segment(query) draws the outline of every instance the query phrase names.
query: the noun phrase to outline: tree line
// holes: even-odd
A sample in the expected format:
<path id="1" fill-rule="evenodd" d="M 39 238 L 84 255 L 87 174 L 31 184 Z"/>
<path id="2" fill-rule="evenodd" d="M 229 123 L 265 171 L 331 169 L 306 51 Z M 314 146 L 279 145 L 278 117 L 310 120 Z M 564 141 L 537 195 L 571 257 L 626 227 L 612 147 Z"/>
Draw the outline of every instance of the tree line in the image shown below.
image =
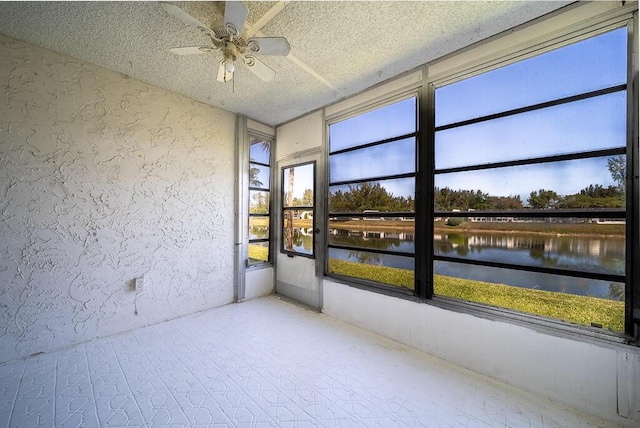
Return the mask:
<path id="1" fill-rule="evenodd" d="M 575 194 L 565 195 L 560 195 L 555 191 L 547 189 L 541 189 L 531 192 L 525 204 L 519 195 L 501 196 L 494 196 L 480 190 L 468 190 L 462 189 L 454 190 L 448 187 L 434 189 L 434 199 L 435 209 L 445 211 L 458 210 L 462 211 L 475 210 L 517 210 L 526 208 L 539 209 L 575 209 L 598 208 L 619 208 L 625 206 L 626 158 L 621 155 L 607 158 L 607 167 L 615 184 L 605 187 L 599 184 L 591 184 Z M 402 212 L 415 210 L 415 201 L 410 197 L 395 196 L 379 184 L 362 183 L 358 185 L 349 185 L 346 191 L 339 190 L 330 194 L 330 212 L 362 212 L 366 210 L 376 210 L 382 212 Z"/>
<path id="2" fill-rule="evenodd" d="M 527 208 L 538 209 L 574 209 L 597 208 L 617 208 L 624 207 L 625 202 L 624 193 L 616 186 L 605 187 L 598 184 L 592 184 L 575 194 L 565 195 L 560 195 L 553 190 L 541 189 L 531 192 L 527 201 Z M 480 190 L 473 191 L 465 190 L 459 190 L 455 191 L 445 186 L 445 188 L 435 188 L 435 209 L 448 211 L 456 209 L 461 211 L 472 210 L 513 210 L 524 209 L 525 205 L 519 195 L 511 196 L 492 196 Z"/>
<path id="3" fill-rule="evenodd" d="M 560 209 L 613 208 L 624 207 L 625 202 L 624 193 L 618 186 L 611 186 L 605 187 L 598 184 L 592 184 L 575 194 L 561 196 L 552 190 L 542 189 L 530 192 L 526 207 L 519 195 L 511 196 L 493 196 L 480 190 L 453 190 L 448 187 L 434 189 L 434 199 L 435 209 L 445 211 L 458 210 L 462 211 L 475 210 L 516 210 L 528 208 L 537 209 Z M 382 212 L 405 212 L 415 210 L 415 201 L 412 197 L 395 196 L 379 184 L 364 183 L 359 185 L 350 185 L 347 191 L 339 190 L 330 194 L 330 212 L 362 212 L 366 210 L 374 210 Z"/>
<path id="4" fill-rule="evenodd" d="M 405 212 L 415 210 L 415 200 L 411 197 L 395 196 L 378 183 L 372 184 L 366 182 L 358 185 L 349 185 L 347 191 L 339 190 L 331 193 L 329 199 L 330 211 L 335 212 L 362 212 L 366 210 L 374 210 L 384 212 Z"/>

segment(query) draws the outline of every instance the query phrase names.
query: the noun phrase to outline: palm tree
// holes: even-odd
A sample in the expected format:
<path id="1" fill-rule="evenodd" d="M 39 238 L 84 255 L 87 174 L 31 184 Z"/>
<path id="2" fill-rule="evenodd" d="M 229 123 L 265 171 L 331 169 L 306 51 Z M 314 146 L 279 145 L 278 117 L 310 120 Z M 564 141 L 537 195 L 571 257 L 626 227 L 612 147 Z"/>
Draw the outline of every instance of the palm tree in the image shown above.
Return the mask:
<path id="1" fill-rule="evenodd" d="M 290 209 L 286 211 L 286 223 L 287 225 L 286 230 L 285 245 L 285 249 L 292 251 L 293 249 L 293 210 Z M 286 199 L 286 206 L 291 207 L 293 204 L 293 199 L 294 177 L 295 167 L 290 167 L 288 170 L 288 177 Z"/>

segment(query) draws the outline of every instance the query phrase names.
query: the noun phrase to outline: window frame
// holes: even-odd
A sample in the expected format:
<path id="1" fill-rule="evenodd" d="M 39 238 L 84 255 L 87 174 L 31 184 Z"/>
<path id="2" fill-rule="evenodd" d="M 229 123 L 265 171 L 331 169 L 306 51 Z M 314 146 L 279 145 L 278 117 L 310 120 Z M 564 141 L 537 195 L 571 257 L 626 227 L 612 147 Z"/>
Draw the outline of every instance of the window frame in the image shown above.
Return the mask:
<path id="1" fill-rule="evenodd" d="M 317 232 L 316 221 L 317 191 L 317 169 L 316 160 L 303 162 L 289 165 L 282 167 L 279 174 L 281 187 L 280 196 L 280 217 L 281 221 L 279 226 L 282 239 L 280 239 L 280 253 L 285 254 L 291 257 L 297 256 L 311 259 L 315 259 L 318 252 L 315 243 L 315 235 Z M 284 224 L 286 211 L 296 211 L 301 210 L 312 211 L 312 229 L 313 233 L 312 242 L 312 250 L 311 254 L 298 252 L 285 249 L 284 237 L 285 235 Z M 285 170 L 312 164 L 313 168 L 312 178 L 313 176 L 313 206 L 297 206 L 285 207 L 285 191 L 284 178 Z"/>
<path id="2" fill-rule="evenodd" d="M 640 264 L 633 262 L 640 254 L 639 224 L 640 204 L 638 126 L 638 8 L 637 4 L 627 4 L 612 10 L 602 11 L 599 5 L 574 5 L 505 32 L 434 61 L 418 69 L 423 74 L 418 89 L 418 140 L 415 200 L 415 236 L 433 236 L 434 229 L 433 220 L 436 214 L 434 205 L 435 137 L 435 88 L 499 68 L 622 27 L 627 27 L 627 50 L 626 111 L 627 135 L 626 148 L 614 150 L 623 152 L 627 158 L 626 207 L 621 211 L 612 208 L 614 217 L 626 218 L 625 300 L 625 331 L 620 333 L 508 309 L 441 296 L 433 295 L 433 242 L 429 239 L 415 239 L 415 293 L 403 293 L 395 287 L 328 273 L 328 239 L 323 249 L 325 257 L 324 270 L 325 276 L 350 286 L 427 304 L 492 320 L 500 320 L 538 330 L 557 336 L 612 345 L 640 345 Z M 356 108 L 344 114 L 333 114 L 325 122 L 325 156 L 329 157 L 329 124 L 377 108 L 390 97 L 397 97 L 401 90 L 391 91 L 380 97 L 380 88 L 374 88 L 375 100 L 356 103 Z M 325 211 L 326 223 L 331 215 L 327 206 Z M 324 177 L 329 177 L 328 162 Z M 589 19 L 583 18 L 590 13 L 594 15 Z M 336 111 L 332 106 L 325 111 Z M 324 197 L 329 196 L 329 185 Z M 362 94 L 354 99 L 362 100 Z"/>
<path id="3" fill-rule="evenodd" d="M 638 341 L 638 329 L 633 320 L 633 298 L 637 300 L 640 289 L 638 282 L 638 267 L 633 264 L 634 256 L 638 256 L 638 232 L 633 220 L 638 218 L 638 194 L 637 173 L 631 178 L 629 171 L 630 167 L 636 169 L 638 164 L 637 118 L 638 114 L 636 84 L 634 79 L 638 72 L 633 69 L 634 53 L 632 40 L 638 36 L 634 30 L 637 28 L 636 18 L 623 15 L 617 19 L 590 28 L 586 28 L 576 34 L 568 34 L 549 43 L 540 43 L 537 49 L 530 49 L 526 55 L 515 57 L 504 55 L 500 58 L 492 58 L 490 65 L 470 67 L 467 73 L 459 70 L 451 76 L 440 76 L 436 79 L 430 79 L 427 74 L 425 94 L 427 109 L 422 120 L 427 120 L 426 145 L 430 156 L 428 185 L 431 190 L 430 201 L 426 201 L 430 220 L 444 214 L 453 217 L 468 217 L 468 212 L 455 213 L 435 210 L 434 197 L 435 176 L 439 173 L 454 172 L 481 168 L 456 167 L 439 170 L 435 168 L 435 131 L 452 126 L 448 124 L 440 127 L 435 127 L 435 93 L 438 88 L 518 62 L 616 29 L 627 28 L 627 79 L 625 85 L 573 96 L 559 102 L 582 99 L 584 95 L 593 96 L 620 91 L 626 91 L 627 135 L 626 147 L 594 151 L 593 155 L 605 156 L 625 154 L 627 163 L 626 207 L 622 209 L 609 209 L 596 213 L 583 210 L 566 210 L 553 212 L 553 217 L 569 217 L 576 216 L 599 217 L 603 216 L 626 219 L 625 243 L 626 247 L 626 267 L 624 275 L 582 275 L 582 277 L 602 278 L 608 280 L 621 280 L 626 284 L 625 305 L 625 330 L 622 334 L 588 326 L 574 325 L 567 326 L 566 322 L 504 308 L 490 308 L 483 304 L 460 301 L 450 297 L 435 295 L 433 287 L 433 261 L 448 259 L 441 256 L 434 256 L 433 245 L 429 246 L 421 271 L 421 277 L 426 279 L 423 292 L 424 298 L 434 302 L 452 302 L 459 307 L 474 308 L 473 312 L 505 314 L 511 319 L 518 318 L 528 324 L 533 320 L 540 321 L 539 325 L 554 325 L 561 328 L 575 328 L 583 333 L 587 331 L 598 336 L 617 336 L 627 341 Z M 527 210 L 520 213 L 497 211 L 486 212 L 476 211 L 477 215 L 500 216 L 517 214 L 530 216 L 545 217 L 549 216 L 549 211 L 539 210 Z M 550 162 L 579 158 L 581 155 L 555 155 L 540 158 Z M 531 160 L 495 162 L 492 167 L 526 164 L 530 164 Z M 577 272 L 563 271 L 565 276 L 578 276 Z M 526 271 L 545 271 L 548 269 L 534 269 L 525 266 Z M 478 263 L 474 261 L 468 264 L 490 265 L 490 263 Z M 551 269 L 549 273 L 561 273 L 559 269 Z M 557 100 L 542 105 L 557 105 Z M 475 118 L 464 122 L 476 122 Z M 516 110 L 531 111 L 527 108 Z M 501 117 L 497 114 L 492 116 Z"/>
<path id="4" fill-rule="evenodd" d="M 267 260 L 263 261 L 258 261 L 251 263 L 247 252 L 246 261 L 246 266 L 249 270 L 273 265 L 273 211 L 273 179 L 275 138 L 249 128 L 248 132 L 247 159 L 248 171 L 250 171 L 252 164 L 268 167 L 270 172 L 269 177 L 268 188 L 253 187 L 248 179 L 247 184 L 247 194 L 248 198 L 247 219 L 247 236 L 249 236 L 250 224 L 251 217 L 269 217 L 269 230 L 267 238 L 253 239 L 247 237 L 247 250 L 252 243 L 260 243 L 267 242 L 268 254 Z M 267 214 L 251 214 L 251 191 L 268 192 L 268 197 L 269 209 Z M 270 145 L 269 154 L 269 165 L 251 160 L 251 145 L 260 143 L 259 141 L 252 143 L 254 139 L 262 141 L 268 141 Z"/>
<path id="5" fill-rule="evenodd" d="M 325 254 L 323 268 L 325 276 L 367 290 L 375 290 L 383 294 L 402 297 L 411 299 L 415 297 L 417 288 L 415 277 L 416 256 L 417 250 L 414 246 L 414 253 L 410 255 L 414 260 L 414 291 L 396 286 L 366 279 L 329 272 L 329 254 L 330 248 L 342 249 L 394 255 L 402 257 L 409 257 L 409 253 L 402 253 L 391 251 L 372 249 L 364 249 L 360 247 L 330 244 L 329 231 L 330 231 L 329 222 L 331 218 L 346 218 L 358 216 L 362 216 L 363 213 L 331 212 L 329 203 L 331 186 L 399 179 L 414 178 L 414 212 L 393 212 L 367 213 L 367 217 L 413 217 L 416 228 L 417 198 L 418 150 L 420 138 L 419 118 L 420 106 L 420 87 L 413 87 L 409 89 L 402 88 L 384 96 L 380 99 L 358 106 L 358 108 L 334 115 L 325 122 L 326 136 L 326 175 L 327 179 L 326 193 L 327 203 L 325 209 L 325 244 L 323 250 Z M 385 176 L 371 177 L 331 182 L 330 177 L 330 156 L 359 150 L 399 141 L 413 137 L 415 141 L 414 148 L 415 153 L 414 168 L 415 172 Z M 330 127 L 334 124 L 348 120 L 411 98 L 415 98 L 415 132 L 368 142 L 346 148 L 331 151 L 330 142 Z M 419 241 L 415 239 L 414 243 L 416 247 Z"/>

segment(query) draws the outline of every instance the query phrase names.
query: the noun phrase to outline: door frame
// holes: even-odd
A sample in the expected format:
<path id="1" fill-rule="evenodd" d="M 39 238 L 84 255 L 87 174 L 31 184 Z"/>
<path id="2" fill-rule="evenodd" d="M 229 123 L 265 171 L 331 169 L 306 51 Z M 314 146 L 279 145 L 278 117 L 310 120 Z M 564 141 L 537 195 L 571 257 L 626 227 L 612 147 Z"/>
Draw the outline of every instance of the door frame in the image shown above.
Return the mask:
<path id="1" fill-rule="evenodd" d="M 324 179 L 326 168 L 325 157 L 321 146 L 289 155 L 276 159 L 274 174 L 278 177 L 274 184 L 274 193 L 273 197 L 274 205 L 272 209 L 273 217 L 275 249 L 274 254 L 274 281 L 276 293 L 292 299 L 316 309 L 322 308 L 322 281 L 324 273 L 325 211 L 325 196 Z M 282 170 L 286 167 L 315 162 L 314 193 L 314 232 L 313 236 L 314 254 L 313 258 L 303 255 L 298 255 L 282 252 L 283 245 L 282 227 L 283 223 L 282 194 Z M 298 274 L 298 278 L 294 277 Z"/>

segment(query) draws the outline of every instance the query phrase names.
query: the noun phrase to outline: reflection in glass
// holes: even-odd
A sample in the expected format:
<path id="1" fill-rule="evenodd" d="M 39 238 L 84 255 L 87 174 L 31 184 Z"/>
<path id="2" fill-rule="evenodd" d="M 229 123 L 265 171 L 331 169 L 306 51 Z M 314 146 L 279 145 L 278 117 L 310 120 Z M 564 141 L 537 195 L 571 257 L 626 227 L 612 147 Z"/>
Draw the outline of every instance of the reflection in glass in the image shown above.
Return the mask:
<path id="1" fill-rule="evenodd" d="M 462 259 L 512 264 L 514 265 L 573 270 L 598 273 L 621 275 L 625 275 L 625 225 L 623 221 L 608 225 L 601 225 L 590 219 L 521 219 L 519 223 L 511 223 L 521 230 L 508 230 L 509 220 L 494 223 L 466 222 L 467 230 L 443 226 L 440 221 L 435 223 L 434 246 L 434 254 Z M 551 284 L 536 282 L 528 282 L 526 276 L 515 278 L 508 284 L 526 287 L 557 291 L 555 282 Z M 503 282 L 502 272 L 498 272 L 500 276 L 491 279 L 487 277 L 481 278 L 490 282 Z"/>
<path id="2" fill-rule="evenodd" d="M 626 145 L 626 91 L 616 93 L 520 114 L 436 132 L 435 149 L 435 168 L 440 169 L 571 153 L 622 147 Z"/>
<path id="3" fill-rule="evenodd" d="M 365 179 L 374 177 L 398 175 L 415 172 L 415 137 L 405 139 L 330 156 L 330 182 L 335 182 Z"/>
<path id="4" fill-rule="evenodd" d="M 329 137 L 330 151 L 333 152 L 369 143 L 412 133 L 416 131 L 416 98 L 412 97 L 407 99 L 385 106 L 343 121 L 331 124 L 329 128 Z"/>
<path id="5" fill-rule="evenodd" d="M 625 27 L 557 49 L 441 88 L 436 89 L 436 126 L 440 126 L 561 98 L 626 83 L 627 77 L 627 29 Z"/>
<path id="6" fill-rule="evenodd" d="M 302 254 L 313 255 L 313 214 L 311 211 L 297 210 L 285 210 L 283 222 L 283 245 L 285 251 L 294 252 Z"/>
<path id="7" fill-rule="evenodd" d="M 250 214 L 269 214 L 269 191 L 264 191 L 250 190 L 250 205 L 249 210 Z"/>
<path id="8" fill-rule="evenodd" d="M 355 247 L 363 249 L 372 249 L 405 253 L 412 254 L 415 252 L 415 222 L 410 220 L 390 219 L 382 219 L 380 220 L 368 220 L 369 225 L 366 230 L 354 229 L 349 220 L 342 222 L 334 221 L 330 222 L 329 239 L 329 245 L 334 245 Z"/>
<path id="9" fill-rule="evenodd" d="M 493 204 L 494 198 L 505 197 L 518 198 L 525 207 L 542 209 L 565 208 L 618 208 L 624 206 L 624 181 L 611 169 L 610 162 L 617 157 L 599 157 L 592 158 L 481 170 L 439 174 L 435 175 L 435 204 L 437 210 L 499 209 Z"/>
<path id="10" fill-rule="evenodd" d="M 260 239 L 269 239 L 269 216 L 250 216 L 249 219 L 249 240 Z"/>
<path id="11" fill-rule="evenodd" d="M 270 141 L 257 138 L 252 138 L 250 144 L 250 161 L 267 165 L 270 165 Z"/>

